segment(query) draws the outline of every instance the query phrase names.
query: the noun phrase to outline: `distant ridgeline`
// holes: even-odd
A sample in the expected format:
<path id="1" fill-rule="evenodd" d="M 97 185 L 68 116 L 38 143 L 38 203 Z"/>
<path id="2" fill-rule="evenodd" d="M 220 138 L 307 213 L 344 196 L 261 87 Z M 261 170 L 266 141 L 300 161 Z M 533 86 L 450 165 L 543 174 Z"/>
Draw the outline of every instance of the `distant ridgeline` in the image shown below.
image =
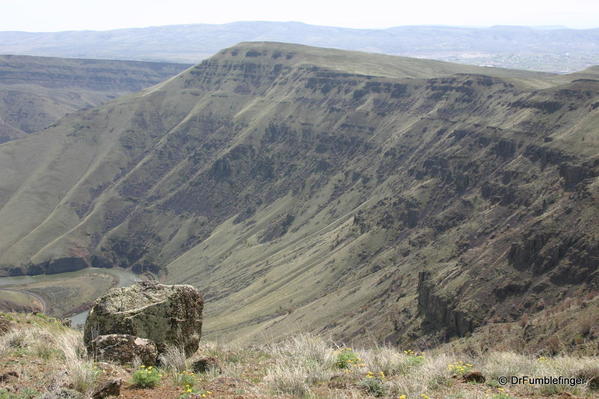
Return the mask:
<path id="1" fill-rule="evenodd" d="M 221 49 L 243 42 L 262 40 L 398 55 L 480 65 L 564 73 L 577 71 L 599 63 L 599 29 L 570 29 L 563 27 L 544 27 L 498 26 L 483 28 L 440 26 L 403 26 L 384 29 L 356 29 L 311 25 L 294 22 L 236 22 L 222 25 L 199 24 L 181 25 L 102 31 L 78 31 L 37 33 L 25 32 L 0 32 L 0 54 L 25 54 L 43 56 L 161 61 L 196 63 L 215 54 Z"/>
<path id="2" fill-rule="evenodd" d="M 0 262 L 5 273 L 52 272 L 89 265 L 157 272 L 166 283 L 191 283 L 206 295 L 205 334 L 251 339 L 280 336 L 306 329 L 344 339 L 362 338 L 424 346 L 466 336 L 488 339 L 485 328 L 519 321 L 537 332 L 517 336 L 532 349 L 554 334 L 565 334 L 560 341 L 575 348 L 596 348 L 597 335 L 592 325 L 583 335 L 580 328 L 597 307 L 599 235 L 599 74 L 597 69 L 566 75 L 478 67 L 417 59 L 271 43 L 243 43 L 221 52 L 162 84 L 99 106 L 70 114 L 42 133 L 0 145 Z"/>

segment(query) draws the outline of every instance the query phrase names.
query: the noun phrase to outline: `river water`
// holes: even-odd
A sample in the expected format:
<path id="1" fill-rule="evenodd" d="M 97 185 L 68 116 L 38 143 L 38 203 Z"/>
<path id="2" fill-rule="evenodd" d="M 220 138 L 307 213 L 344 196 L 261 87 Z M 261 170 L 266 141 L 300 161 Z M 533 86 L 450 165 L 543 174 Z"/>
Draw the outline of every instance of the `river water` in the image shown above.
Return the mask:
<path id="1" fill-rule="evenodd" d="M 141 276 L 135 274 L 127 270 L 121 269 L 100 269 L 92 268 L 93 270 L 106 272 L 118 278 L 118 281 L 116 287 L 124 287 L 129 286 L 133 284 L 138 281 L 142 280 Z M 89 309 L 71 316 L 67 318 L 71 321 L 71 325 L 76 328 L 84 325 L 86 320 L 89 313 Z"/>
<path id="2" fill-rule="evenodd" d="M 142 280 L 142 276 L 134 274 L 128 270 L 117 268 L 86 268 L 79 271 L 47 275 L 23 276 L 0 277 L 0 287 L 7 286 L 15 286 L 57 279 L 57 280 L 80 275 L 91 271 L 108 274 L 117 278 L 118 280 L 117 287 L 122 287 L 129 286 L 138 281 Z M 84 311 L 67 318 L 71 320 L 73 327 L 80 326 L 84 324 L 89 311 Z"/>

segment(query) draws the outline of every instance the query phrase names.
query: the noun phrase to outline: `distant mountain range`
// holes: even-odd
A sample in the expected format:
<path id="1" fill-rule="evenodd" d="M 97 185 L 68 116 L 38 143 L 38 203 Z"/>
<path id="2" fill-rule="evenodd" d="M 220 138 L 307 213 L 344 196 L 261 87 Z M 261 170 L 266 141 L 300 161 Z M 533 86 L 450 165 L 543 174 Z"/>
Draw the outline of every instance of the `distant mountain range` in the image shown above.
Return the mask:
<path id="1" fill-rule="evenodd" d="M 406 26 L 383 29 L 356 29 L 310 25 L 296 22 L 236 22 L 222 25 L 196 24 L 101 31 L 75 31 L 48 33 L 0 32 L 0 53 L 66 57 L 160 61 L 195 63 L 214 54 L 220 49 L 245 41 L 275 41 L 352 50 L 435 59 L 462 63 L 554 72 L 574 72 L 599 63 L 599 29 L 578 30 L 559 27 L 540 27 L 498 26 L 487 28 L 451 27 L 443 26 Z"/>

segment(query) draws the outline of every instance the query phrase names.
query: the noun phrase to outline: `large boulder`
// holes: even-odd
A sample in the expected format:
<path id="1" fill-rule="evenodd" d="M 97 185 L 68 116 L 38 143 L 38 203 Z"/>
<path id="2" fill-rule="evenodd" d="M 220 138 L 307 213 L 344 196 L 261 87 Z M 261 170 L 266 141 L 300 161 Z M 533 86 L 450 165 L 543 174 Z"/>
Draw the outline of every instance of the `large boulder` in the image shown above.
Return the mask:
<path id="1" fill-rule="evenodd" d="M 94 339 L 102 335 L 115 334 L 125 334 L 148 339 L 155 343 L 160 354 L 169 346 L 175 346 L 183 349 L 186 355 L 190 356 L 197 350 L 201 334 L 203 303 L 203 297 L 196 289 L 189 285 L 165 285 L 152 282 L 141 282 L 129 287 L 112 289 L 105 295 L 97 300 L 91 310 L 85 324 L 84 331 L 84 342 L 90 354 L 94 351 L 93 343 Z"/>
<path id="2" fill-rule="evenodd" d="M 123 364 L 132 363 L 135 359 L 139 359 L 142 364 L 152 366 L 156 364 L 158 356 L 156 345 L 151 340 L 130 335 L 124 334 L 108 334 L 96 337 L 91 343 L 91 351 L 96 361 L 108 361 Z"/>

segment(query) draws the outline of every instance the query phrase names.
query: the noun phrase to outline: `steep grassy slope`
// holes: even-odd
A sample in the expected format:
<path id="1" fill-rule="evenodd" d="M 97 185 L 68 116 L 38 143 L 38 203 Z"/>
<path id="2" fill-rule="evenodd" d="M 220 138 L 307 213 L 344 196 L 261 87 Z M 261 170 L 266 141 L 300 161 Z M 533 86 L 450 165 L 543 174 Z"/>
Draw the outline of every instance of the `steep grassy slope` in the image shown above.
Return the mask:
<path id="1" fill-rule="evenodd" d="M 437 62 L 270 43 L 248 43 L 230 48 L 163 84 L 94 109 L 70 115 L 46 132 L 0 146 L 0 261 L 6 274 L 56 272 L 94 265 L 131 267 L 135 270 L 159 272 L 167 282 L 190 282 L 205 291 L 207 302 L 206 328 L 211 335 L 246 338 L 285 335 L 299 330 L 326 331 L 338 336 L 413 342 L 424 336 L 429 343 L 467 335 L 485 322 L 508 322 L 552 306 L 566 297 L 588 295 L 598 290 L 597 244 L 599 81 L 586 78 L 473 67 Z"/>
<path id="2" fill-rule="evenodd" d="M 178 25 L 104 31 L 33 32 L 0 32 L 0 53 L 86 58 L 129 59 L 148 61 L 167 61 L 196 63 L 215 54 L 221 49 L 244 41 L 274 41 L 351 50 L 374 52 L 422 58 L 429 58 L 475 65 L 490 65 L 512 68 L 558 72 L 577 71 L 599 62 L 599 29 L 579 29 L 512 26 L 497 26 L 485 28 L 439 26 L 403 26 L 384 29 L 356 29 L 311 25 L 295 22 L 269 22 L 248 21 L 217 25 L 204 24 Z"/>
<path id="3" fill-rule="evenodd" d="M 182 64 L 156 63 L 121 61 L 107 61 L 20 56 L 0 56 L 0 142 L 22 137 L 26 134 L 45 128 L 66 114 L 82 108 L 91 108 L 123 94 L 134 92 L 158 83 L 171 77 L 189 66 Z"/>

